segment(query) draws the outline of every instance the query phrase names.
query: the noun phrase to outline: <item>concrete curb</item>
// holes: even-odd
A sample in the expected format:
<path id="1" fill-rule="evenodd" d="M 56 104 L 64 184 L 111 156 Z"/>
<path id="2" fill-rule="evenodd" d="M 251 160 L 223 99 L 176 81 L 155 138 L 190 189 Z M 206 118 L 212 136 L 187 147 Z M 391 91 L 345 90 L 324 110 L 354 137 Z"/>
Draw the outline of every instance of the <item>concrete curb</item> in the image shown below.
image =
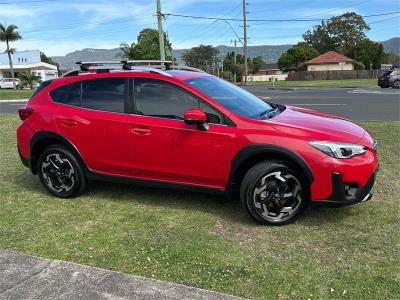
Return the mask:
<path id="1" fill-rule="evenodd" d="M 101 269 L 58 260 L 51 260 L 11 251 L 0 250 L 0 299 L 107 299 L 210 299 L 215 300 L 220 299 L 225 300 L 244 299 L 228 295 L 178 284 L 155 280 L 138 276 L 128 275 L 118 272 Z"/>
<path id="2" fill-rule="evenodd" d="M 26 102 L 29 100 L 27 99 L 18 99 L 2 100 L 0 98 L 0 103 L 19 103 Z"/>

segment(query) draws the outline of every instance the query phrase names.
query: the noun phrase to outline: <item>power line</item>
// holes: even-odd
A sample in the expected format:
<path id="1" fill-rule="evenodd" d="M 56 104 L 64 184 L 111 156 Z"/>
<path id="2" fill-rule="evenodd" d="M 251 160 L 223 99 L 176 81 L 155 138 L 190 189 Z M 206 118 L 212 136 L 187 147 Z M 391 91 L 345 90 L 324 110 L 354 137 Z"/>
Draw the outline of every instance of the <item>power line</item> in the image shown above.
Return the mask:
<path id="1" fill-rule="evenodd" d="M 200 36 L 205 34 L 211 30 L 217 24 L 220 19 L 217 19 L 212 22 L 208 24 L 204 27 L 200 29 L 200 30 L 190 34 L 190 35 L 183 38 L 181 38 L 175 41 L 175 42 L 179 42 L 191 40 L 195 40 L 196 39 Z M 228 14 L 232 13 L 243 4 L 240 2 L 228 12 Z"/>
<path id="2" fill-rule="evenodd" d="M 319 18 L 317 19 L 247 19 L 247 22 L 312 22 L 319 21 L 330 20 L 330 18 Z M 245 19 L 231 18 L 211 17 L 201 16 L 187 15 L 179 14 L 165 13 L 164 15 L 168 16 L 185 18 L 200 19 L 216 20 L 227 21 L 234 21 L 243 22 L 244 20 Z M 390 12 L 378 14 L 364 15 L 363 18 L 375 17 L 380 16 L 391 15 L 400 13 L 400 11 L 395 11 L 397 12 Z"/>

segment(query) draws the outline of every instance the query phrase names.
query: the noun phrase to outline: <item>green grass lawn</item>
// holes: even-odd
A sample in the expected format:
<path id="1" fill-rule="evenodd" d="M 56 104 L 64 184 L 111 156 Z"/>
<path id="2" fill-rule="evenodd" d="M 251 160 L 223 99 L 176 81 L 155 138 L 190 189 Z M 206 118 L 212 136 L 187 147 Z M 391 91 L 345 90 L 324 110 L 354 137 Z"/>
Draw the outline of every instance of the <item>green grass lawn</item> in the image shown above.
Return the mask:
<path id="1" fill-rule="evenodd" d="M 33 93 L 34 90 L 25 89 L 21 90 L 7 89 L 0 89 L 0 102 L 1 100 L 20 99 L 26 99 L 30 97 Z"/>
<path id="2" fill-rule="evenodd" d="M 343 87 L 354 88 L 377 87 L 377 79 L 349 79 L 347 80 L 317 80 L 311 81 L 313 80 L 307 81 L 279 81 L 275 82 L 275 87 Z M 249 85 L 263 85 L 267 86 L 272 87 L 272 82 L 249 82 Z"/>
<path id="3" fill-rule="evenodd" d="M 238 200 L 230 201 L 222 197 L 202 194 L 107 183 L 93 183 L 82 197 L 70 200 L 61 200 L 48 195 L 34 176 L 20 163 L 16 148 L 15 130 L 19 123 L 17 116 L 1 115 L 0 166 L 0 249 L 10 249 L 54 259 L 58 259 L 160 279 L 251 298 L 281 299 L 396 299 L 400 294 L 400 265 L 399 260 L 400 232 L 399 211 L 400 197 L 399 160 L 400 156 L 399 141 L 400 123 L 388 122 L 362 122 L 379 140 L 381 165 L 377 183 L 377 193 L 370 202 L 337 209 L 311 207 L 295 224 L 282 227 L 268 227 L 256 225 L 242 211 Z"/>

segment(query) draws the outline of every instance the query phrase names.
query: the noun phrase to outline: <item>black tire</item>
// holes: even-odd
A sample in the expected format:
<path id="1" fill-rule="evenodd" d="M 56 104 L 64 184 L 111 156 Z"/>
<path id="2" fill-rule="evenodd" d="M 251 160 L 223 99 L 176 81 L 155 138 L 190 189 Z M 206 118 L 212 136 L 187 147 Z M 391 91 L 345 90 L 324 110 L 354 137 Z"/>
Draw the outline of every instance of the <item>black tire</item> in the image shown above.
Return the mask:
<path id="1" fill-rule="evenodd" d="M 81 166 L 73 154 L 68 149 L 61 145 L 51 145 L 42 152 L 39 157 L 37 167 L 39 179 L 48 192 L 54 196 L 61 198 L 71 198 L 80 195 L 83 191 L 86 185 L 86 181 L 83 170 Z"/>
<path id="2" fill-rule="evenodd" d="M 392 87 L 395 89 L 399 89 L 400 87 L 400 80 L 397 80 L 393 82 Z"/>
<path id="3" fill-rule="evenodd" d="M 279 160 L 269 160 L 260 162 L 249 169 L 242 180 L 240 190 L 240 196 L 243 204 L 246 210 L 253 219 L 262 224 L 275 225 L 283 225 L 288 224 L 294 221 L 303 213 L 309 202 L 309 186 L 304 178 L 304 175 L 300 173 L 290 166 L 287 162 Z"/>

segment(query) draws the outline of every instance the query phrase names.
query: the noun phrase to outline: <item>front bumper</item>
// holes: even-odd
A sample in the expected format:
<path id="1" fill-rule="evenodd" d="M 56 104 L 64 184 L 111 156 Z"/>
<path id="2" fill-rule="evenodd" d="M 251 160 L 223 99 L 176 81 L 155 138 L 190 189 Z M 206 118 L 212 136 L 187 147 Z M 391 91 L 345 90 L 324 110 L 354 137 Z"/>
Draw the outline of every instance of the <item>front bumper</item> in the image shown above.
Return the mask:
<path id="1" fill-rule="evenodd" d="M 326 206 L 332 206 L 337 207 L 350 205 L 361 202 L 365 202 L 371 199 L 374 193 L 374 187 L 377 171 L 375 171 L 369 178 L 365 185 L 361 187 L 357 186 L 347 183 L 343 182 L 341 174 L 336 172 L 332 173 L 332 194 L 328 198 L 323 201 L 318 201 L 318 204 Z"/>

